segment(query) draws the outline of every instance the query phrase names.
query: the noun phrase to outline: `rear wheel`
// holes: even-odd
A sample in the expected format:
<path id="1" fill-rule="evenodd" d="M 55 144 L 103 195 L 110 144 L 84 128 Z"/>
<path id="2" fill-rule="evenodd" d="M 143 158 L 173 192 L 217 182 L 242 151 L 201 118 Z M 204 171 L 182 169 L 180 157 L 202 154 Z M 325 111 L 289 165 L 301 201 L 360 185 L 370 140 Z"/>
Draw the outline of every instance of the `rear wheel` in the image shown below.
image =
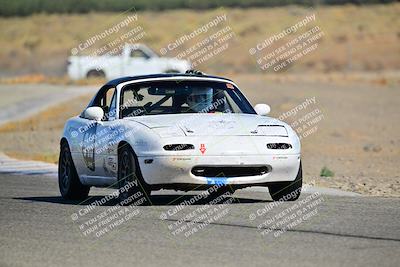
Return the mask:
<path id="1" fill-rule="evenodd" d="M 105 77 L 105 73 L 101 70 L 90 70 L 89 72 L 88 70 L 87 77 L 88 78 L 103 78 Z"/>
<path id="2" fill-rule="evenodd" d="M 58 175 L 59 189 L 61 194 L 63 198 L 67 199 L 82 200 L 87 198 L 90 188 L 91 187 L 83 185 L 80 181 L 72 159 L 69 147 L 67 143 L 63 142 L 61 145 L 60 152 L 58 168 Z"/>
<path id="3" fill-rule="evenodd" d="M 124 145 L 119 151 L 118 164 L 118 176 L 119 198 L 121 205 L 129 205 L 135 202 L 144 197 L 145 199 L 144 203 L 140 202 L 137 202 L 143 205 L 148 203 L 151 191 L 146 183 L 145 184 L 141 178 L 137 159 L 132 150 L 128 145 Z"/>
<path id="4" fill-rule="evenodd" d="M 302 187 L 302 166 L 301 161 L 298 172 L 298 173 L 295 180 L 290 182 L 285 182 L 269 186 L 269 191 L 271 196 L 274 201 L 280 201 L 278 200 L 287 201 L 294 201 L 298 199 L 300 195 Z"/>

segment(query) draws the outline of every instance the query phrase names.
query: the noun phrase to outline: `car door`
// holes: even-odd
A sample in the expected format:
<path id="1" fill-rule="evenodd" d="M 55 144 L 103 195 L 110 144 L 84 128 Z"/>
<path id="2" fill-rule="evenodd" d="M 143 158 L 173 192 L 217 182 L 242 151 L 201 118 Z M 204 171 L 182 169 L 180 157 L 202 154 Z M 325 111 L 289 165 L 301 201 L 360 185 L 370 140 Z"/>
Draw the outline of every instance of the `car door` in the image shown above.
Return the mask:
<path id="1" fill-rule="evenodd" d="M 130 51 L 129 56 L 126 63 L 126 67 L 124 70 L 124 74 L 128 76 L 133 75 L 142 75 L 154 73 L 155 69 L 150 55 L 141 49 L 139 48 L 135 48 Z"/>
<path id="2" fill-rule="evenodd" d="M 81 134 L 82 138 L 81 144 L 81 155 L 82 155 L 79 166 L 79 171 L 82 175 L 82 178 L 87 184 L 99 186 L 108 186 L 112 184 L 116 181 L 116 166 L 108 157 L 111 151 L 108 145 L 112 141 L 113 135 L 109 134 L 113 131 L 113 126 L 111 126 L 110 114 L 115 114 L 115 103 L 113 108 L 111 104 L 114 95 L 116 94 L 116 89 L 111 86 L 106 86 L 99 90 L 99 92 L 89 106 L 97 106 L 102 108 L 104 113 L 103 119 L 100 121 L 94 121 L 86 119 L 85 127 Z M 115 117 L 115 115 L 111 115 L 111 117 Z"/>
<path id="3" fill-rule="evenodd" d="M 117 91 L 115 88 L 110 88 L 107 92 L 105 97 L 106 97 L 105 103 L 106 107 L 105 109 L 107 112 L 101 122 L 99 122 L 96 128 L 95 156 L 96 160 L 96 169 L 95 173 L 99 178 L 104 180 L 104 182 L 109 183 L 116 182 L 117 176 L 117 151 L 119 132 L 118 121 L 116 117 Z"/>
<path id="4" fill-rule="evenodd" d="M 81 116 L 74 118 L 70 124 L 71 138 L 69 141 L 69 145 L 71 150 L 71 154 L 76 168 L 78 173 L 84 181 L 84 177 L 94 175 L 95 166 L 94 155 L 94 140 L 96 132 L 97 123 L 93 120 L 85 119 L 82 114 Z"/>

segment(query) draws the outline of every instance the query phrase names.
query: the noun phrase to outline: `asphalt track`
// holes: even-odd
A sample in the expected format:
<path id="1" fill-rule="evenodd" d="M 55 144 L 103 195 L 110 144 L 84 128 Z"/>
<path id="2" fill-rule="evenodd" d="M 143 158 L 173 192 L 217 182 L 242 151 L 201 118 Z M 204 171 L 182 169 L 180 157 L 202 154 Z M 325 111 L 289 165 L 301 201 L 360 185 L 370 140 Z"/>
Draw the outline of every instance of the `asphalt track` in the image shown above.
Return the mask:
<path id="1" fill-rule="evenodd" d="M 23 175 L 0 174 L 0 266 L 175 266 L 343 266 L 398 266 L 400 261 L 400 199 L 318 194 L 303 194 L 299 201 L 271 206 L 271 199 L 265 192 L 241 191 L 222 200 L 226 205 L 208 205 L 202 200 L 196 205 L 176 206 L 183 202 L 187 203 L 193 199 L 194 193 L 185 196 L 169 191 L 154 192 L 151 198 L 151 205 L 138 207 L 120 208 L 113 199 L 101 206 L 86 206 L 99 203 L 116 191 L 103 189 L 91 190 L 91 198 L 84 203 L 65 201 L 60 198 L 56 178 L 42 175 Z M 94 231 L 90 232 L 94 225 L 102 225 Z"/>
<path id="2" fill-rule="evenodd" d="M 2 111 L 0 114 L 0 124 L 22 119 L 33 115 L 50 107 L 82 95 L 88 94 L 92 94 L 99 89 L 94 86 L 65 86 L 41 84 L 39 85 L 28 85 L 25 84 L 21 85 L 0 85 L 0 107 Z"/>

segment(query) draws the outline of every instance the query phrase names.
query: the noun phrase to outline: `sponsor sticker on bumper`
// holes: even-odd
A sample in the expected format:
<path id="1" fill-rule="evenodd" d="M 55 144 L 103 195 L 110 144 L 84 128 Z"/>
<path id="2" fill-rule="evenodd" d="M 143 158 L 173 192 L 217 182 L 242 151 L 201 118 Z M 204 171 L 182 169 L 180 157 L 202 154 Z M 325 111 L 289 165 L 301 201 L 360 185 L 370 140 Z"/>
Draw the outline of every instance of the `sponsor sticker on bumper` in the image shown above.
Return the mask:
<path id="1" fill-rule="evenodd" d="M 228 178 L 222 177 L 206 177 L 207 183 L 207 184 L 226 185 L 228 181 Z"/>

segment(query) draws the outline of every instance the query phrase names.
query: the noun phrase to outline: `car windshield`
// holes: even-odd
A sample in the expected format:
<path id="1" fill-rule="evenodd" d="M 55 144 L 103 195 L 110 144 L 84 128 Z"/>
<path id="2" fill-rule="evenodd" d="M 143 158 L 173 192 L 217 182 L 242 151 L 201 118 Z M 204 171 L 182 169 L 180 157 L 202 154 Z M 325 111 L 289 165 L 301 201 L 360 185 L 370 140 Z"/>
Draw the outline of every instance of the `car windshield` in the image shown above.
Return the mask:
<path id="1" fill-rule="evenodd" d="M 219 82 L 191 81 L 165 81 L 161 82 L 152 82 L 128 85 L 122 89 L 120 102 L 121 118 L 126 117 L 148 115 L 195 113 L 240 113 L 255 114 L 254 110 L 238 89 L 230 83 Z"/>

